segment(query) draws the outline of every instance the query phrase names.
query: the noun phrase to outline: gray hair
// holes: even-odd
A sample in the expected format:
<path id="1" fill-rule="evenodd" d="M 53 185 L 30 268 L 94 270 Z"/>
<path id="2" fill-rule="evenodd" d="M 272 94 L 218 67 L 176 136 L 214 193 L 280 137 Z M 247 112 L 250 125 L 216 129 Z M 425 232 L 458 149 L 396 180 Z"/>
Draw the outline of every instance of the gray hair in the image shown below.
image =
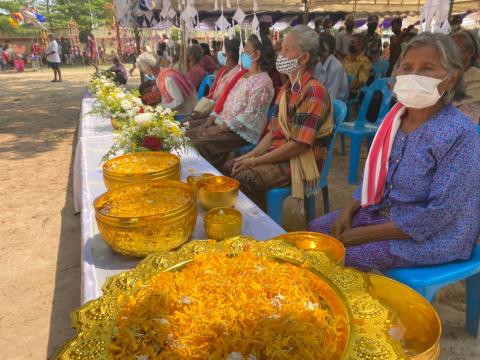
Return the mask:
<path id="1" fill-rule="evenodd" d="M 305 25 L 296 25 L 289 33 L 289 35 L 292 34 L 295 41 L 300 49 L 304 52 L 308 52 L 310 55 L 309 63 L 308 61 L 307 65 L 308 68 L 314 68 L 317 63 L 318 59 L 319 38 L 317 33 L 309 27 Z"/>
<path id="2" fill-rule="evenodd" d="M 472 56 L 470 65 L 473 66 L 480 67 L 480 43 L 479 38 L 475 31 L 471 31 L 462 29 L 452 35 L 453 38 L 457 37 L 462 39 L 463 45 L 473 53 Z"/>
<path id="3" fill-rule="evenodd" d="M 413 48 L 432 47 L 436 49 L 440 56 L 440 62 L 443 68 L 450 74 L 456 71 L 460 71 L 462 75 L 457 81 L 453 89 L 443 95 L 443 100 L 445 104 L 450 104 L 451 102 L 460 100 L 465 97 L 465 86 L 463 76 L 463 63 L 458 48 L 452 38 L 449 36 L 439 33 L 422 32 L 410 40 L 405 46 L 395 66 L 392 76 L 396 77 L 398 73 L 400 65 L 408 51 Z"/>
<path id="4" fill-rule="evenodd" d="M 141 71 L 145 72 L 145 71 L 147 67 L 151 67 L 152 69 L 157 70 L 159 69 L 159 63 L 157 58 L 152 54 L 148 52 L 143 52 L 136 60 L 136 64 L 139 68 Z"/>
<path id="5" fill-rule="evenodd" d="M 188 48 L 188 54 L 193 57 L 194 60 L 198 63 L 201 59 L 203 55 L 203 51 L 200 45 L 194 44 Z"/>

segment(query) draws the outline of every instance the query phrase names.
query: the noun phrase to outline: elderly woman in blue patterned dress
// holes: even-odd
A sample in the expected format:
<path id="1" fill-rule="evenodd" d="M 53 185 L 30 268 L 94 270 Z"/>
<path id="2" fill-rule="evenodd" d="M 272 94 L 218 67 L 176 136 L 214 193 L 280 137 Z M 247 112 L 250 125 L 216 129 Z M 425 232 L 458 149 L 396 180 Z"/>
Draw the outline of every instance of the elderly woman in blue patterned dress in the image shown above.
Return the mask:
<path id="1" fill-rule="evenodd" d="M 480 233 L 480 139 L 473 124 L 467 117 L 451 105 L 452 101 L 461 99 L 463 95 L 462 60 L 451 38 L 441 34 L 422 33 L 408 43 L 402 53 L 394 74 L 396 82 L 394 92 L 399 102 L 386 117 L 377 133 L 369 153 L 362 182 L 356 191 L 349 205 L 343 210 L 328 214 L 310 223 L 309 230 L 332 234 L 343 242 L 347 248 L 346 255 L 346 265 L 365 270 L 438 264 L 469 258 Z"/>

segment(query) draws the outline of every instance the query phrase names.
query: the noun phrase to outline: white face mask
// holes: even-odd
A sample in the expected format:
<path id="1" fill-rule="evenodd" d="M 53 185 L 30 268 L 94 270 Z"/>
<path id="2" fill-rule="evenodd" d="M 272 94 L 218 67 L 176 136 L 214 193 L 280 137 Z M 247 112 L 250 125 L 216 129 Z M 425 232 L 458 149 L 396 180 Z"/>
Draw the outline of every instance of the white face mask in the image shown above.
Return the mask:
<path id="1" fill-rule="evenodd" d="M 298 58 L 296 59 L 289 59 L 283 55 L 279 54 L 276 61 L 276 68 L 278 72 L 283 74 L 288 75 L 295 73 L 300 67 L 298 63 Z"/>
<path id="2" fill-rule="evenodd" d="M 415 75 L 398 75 L 396 78 L 396 82 L 393 90 L 399 102 L 408 108 L 423 109 L 431 106 L 438 102 L 438 101 L 443 95 L 438 93 L 438 85 L 447 78 L 439 79 L 425 76 Z"/>

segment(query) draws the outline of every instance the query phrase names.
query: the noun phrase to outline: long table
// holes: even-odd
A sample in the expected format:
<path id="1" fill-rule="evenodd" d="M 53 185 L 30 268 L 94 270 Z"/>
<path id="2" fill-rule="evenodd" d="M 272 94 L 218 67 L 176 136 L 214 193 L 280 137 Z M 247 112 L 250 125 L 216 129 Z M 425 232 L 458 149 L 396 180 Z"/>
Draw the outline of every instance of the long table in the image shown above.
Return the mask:
<path id="1" fill-rule="evenodd" d="M 74 198 L 76 211 L 81 211 L 81 233 L 82 281 L 81 294 L 83 303 L 101 296 L 101 288 L 107 278 L 120 272 L 135 267 L 141 259 L 132 257 L 121 256 L 113 252 L 103 240 L 96 225 L 93 201 L 106 191 L 103 181 L 101 159 L 110 147 L 114 137 L 112 128 L 109 120 L 90 114 L 95 100 L 86 94 L 83 99 L 79 129 L 79 140 L 76 147 L 74 167 Z M 259 240 L 266 240 L 281 234 L 285 231 L 242 193 L 240 193 L 235 207 L 242 212 L 244 219 L 243 234 Z M 190 173 L 200 173 L 207 172 L 215 174 L 220 173 L 193 149 L 187 153 L 181 156 L 181 179 L 185 180 Z M 199 207 L 199 213 L 192 239 L 206 239 L 203 224 L 204 211 Z"/>

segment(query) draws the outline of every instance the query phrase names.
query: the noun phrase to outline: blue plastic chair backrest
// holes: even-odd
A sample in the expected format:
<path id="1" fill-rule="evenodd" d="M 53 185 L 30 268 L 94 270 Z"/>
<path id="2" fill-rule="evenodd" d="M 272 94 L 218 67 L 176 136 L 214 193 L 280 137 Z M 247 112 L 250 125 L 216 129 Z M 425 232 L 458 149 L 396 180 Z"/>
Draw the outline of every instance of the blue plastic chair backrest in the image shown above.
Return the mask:
<path id="1" fill-rule="evenodd" d="M 353 81 L 354 77 L 354 75 L 349 73 L 347 73 L 347 77 L 348 87 L 350 88 L 351 85 Z"/>
<path id="2" fill-rule="evenodd" d="M 477 125 L 477 131 L 480 136 L 480 125 Z"/>
<path id="3" fill-rule="evenodd" d="M 373 64 L 372 67 L 373 70 L 375 75 L 375 80 L 385 77 L 386 74 L 389 67 L 389 62 L 386 60 L 379 60 Z"/>
<path id="4" fill-rule="evenodd" d="M 320 175 L 320 186 L 323 187 L 327 185 L 327 180 L 331 165 L 336 138 L 338 130 L 346 118 L 347 114 L 347 106 L 342 100 L 333 99 L 332 104 L 333 109 L 334 125 L 334 130 L 325 161 L 323 165 L 322 171 Z"/>
<path id="5" fill-rule="evenodd" d="M 275 106 L 273 105 L 269 107 L 267 115 L 268 122 L 271 122 L 272 116 L 273 118 L 273 113 L 275 109 Z"/>
<path id="6" fill-rule="evenodd" d="M 376 80 L 371 84 L 367 88 L 355 121 L 355 127 L 363 127 L 367 120 L 366 116 L 373 96 L 376 91 L 380 92 L 382 95 L 382 102 L 375 123 L 375 125 L 379 126 L 390 109 L 393 96 L 393 93 L 389 87 L 388 84 L 391 79 L 389 78 L 382 78 Z"/>
<path id="7" fill-rule="evenodd" d="M 197 94 L 197 98 L 200 100 L 201 98 L 205 96 L 206 89 L 207 85 L 209 89 L 211 89 L 215 78 L 215 75 L 211 74 L 204 77 L 201 83 Z"/>

